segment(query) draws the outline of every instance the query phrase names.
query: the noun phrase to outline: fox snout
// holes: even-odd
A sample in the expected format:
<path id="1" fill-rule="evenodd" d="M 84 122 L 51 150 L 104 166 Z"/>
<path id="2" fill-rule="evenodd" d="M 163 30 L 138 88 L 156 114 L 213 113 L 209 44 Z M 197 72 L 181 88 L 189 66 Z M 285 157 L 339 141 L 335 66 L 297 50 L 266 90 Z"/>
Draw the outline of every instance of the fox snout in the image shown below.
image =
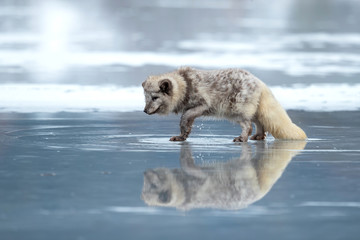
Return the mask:
<path id="1" fill-rule="evenodd" d="M 147 103 L 145 106 L 143 111 L 145 111 L 143 112 L 150 115 L 152 111 L 152 107 L 150 103 Z"/>
<path id="2" fill-rule="evenodd" d="M 147 115 L 151 115 L 157 112 L 158 109 L 154 109 L 154 105 L 153 107 L 150 103 L 150 105 L 147 104 L 144 109 L 144 113 L 149 114 Z"/>

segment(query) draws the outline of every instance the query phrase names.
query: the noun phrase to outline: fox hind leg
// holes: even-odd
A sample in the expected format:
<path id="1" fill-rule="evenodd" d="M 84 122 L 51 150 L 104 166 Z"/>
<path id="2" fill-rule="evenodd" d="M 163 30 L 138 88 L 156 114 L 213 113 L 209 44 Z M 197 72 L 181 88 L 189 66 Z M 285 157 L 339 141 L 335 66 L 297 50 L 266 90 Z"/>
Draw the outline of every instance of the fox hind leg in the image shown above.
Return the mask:
<path id="1" fill-rule="evenodd" d="M 255 124 L 256 128 L 256 132 L 253 136 L 252 135 L 250 139 L 253 140 L 264 140 L 266 136 L 263 125 L 256 119 L 254 119 L 253 121 Z"/>
<path id="2" fill-rule="evenodd" d="M 235 138 L 234 138 L 233 142 L 247 142 L 248 140 L 248 136 L 251 134 L 252 130 L 252 125 L 250 120 L 246 120 L 242 121 L 237 121 L 240 125 L 242 129 L 242 132 L 240 136 Z"/>

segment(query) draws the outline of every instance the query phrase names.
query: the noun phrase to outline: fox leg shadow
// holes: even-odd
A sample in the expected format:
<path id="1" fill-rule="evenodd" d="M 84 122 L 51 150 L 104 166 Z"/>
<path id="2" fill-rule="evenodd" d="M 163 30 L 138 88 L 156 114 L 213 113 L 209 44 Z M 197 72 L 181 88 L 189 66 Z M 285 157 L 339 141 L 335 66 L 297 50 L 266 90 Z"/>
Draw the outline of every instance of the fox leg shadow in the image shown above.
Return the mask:
<path id="1" fill-rule="evenodd" d="M 195 163 L 192 152 L 191 145 L 185 142 L 181 145 L 180 160 L 181 169 L 187 174 L 190 176 L 192 176 L 196 177 L 200 179 L 205 178 L 208 176 L 208 171 L 214 171 L 214 166 L 210 167 L 198 166 Z M 233 169 L 238 169 L 242 163 L 250 161 L 252 158 L 252 151 L 251 146 L 247 143 L 242 143 L 241 148 L 242 146 L 241 154 L 239 158 L 235 161 L 234 162 L 228 161 L 233 165 Z M 262 150 L 261 153 L 263 154 Z"/>
<path id="2" fill-rule="evenodd" d="M 207 175 L 203 170 L 201 167 L 195 165 L 195 161 L 193 157 L 192 152 L 191 146 L 187 143 L 186 142 L 181 145 L 180 160 L 181 169 L 189 175 L 198 177 L 199 178 L 205 178 Z"/>

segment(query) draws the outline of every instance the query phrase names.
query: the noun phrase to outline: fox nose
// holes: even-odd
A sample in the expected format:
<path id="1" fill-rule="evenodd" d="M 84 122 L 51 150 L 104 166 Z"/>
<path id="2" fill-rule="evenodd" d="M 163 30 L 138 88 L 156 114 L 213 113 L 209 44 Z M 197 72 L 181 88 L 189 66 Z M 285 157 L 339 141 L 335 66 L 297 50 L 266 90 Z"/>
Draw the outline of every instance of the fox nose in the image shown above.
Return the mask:
<path id="1" fill-rule="evenodd" d="M 144 113 L 148 114 L 146 113 L 148 113 L 146 107 L 144 110 Z"/>

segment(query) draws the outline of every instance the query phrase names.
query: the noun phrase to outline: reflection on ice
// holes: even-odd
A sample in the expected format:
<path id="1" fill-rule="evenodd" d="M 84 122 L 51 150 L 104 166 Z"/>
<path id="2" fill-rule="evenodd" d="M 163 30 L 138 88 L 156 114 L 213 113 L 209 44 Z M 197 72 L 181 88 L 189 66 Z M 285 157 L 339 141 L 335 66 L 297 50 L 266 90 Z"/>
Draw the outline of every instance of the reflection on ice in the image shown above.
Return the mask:
<path id="1" fill-rule="evenodd" d="M 247 143 L 242 144 L 242 152 L 240 157 L 226 162 L 217 162 L 200 166 L 196 165 L 191 150 L 191 146 L 187 144 L 182 144 L 180 160 L 181 169 L 172 169 L 164 168 L 148 169 L 144 174 L 144 183 L 142 191 L 142 198 L 147 205 L 154 206 L 173 207 L 184 210 L 196 208 L 242 209 L 264 197 L 281 176 L 284 170 L 293 157 L 297 155 L 306 145 L 306 141 L 275 141 L 269 148 L 265 148 L 265 142 L 256 143 L 256 150 L 254 156 L 251 151 L 251 146 Z"/>

